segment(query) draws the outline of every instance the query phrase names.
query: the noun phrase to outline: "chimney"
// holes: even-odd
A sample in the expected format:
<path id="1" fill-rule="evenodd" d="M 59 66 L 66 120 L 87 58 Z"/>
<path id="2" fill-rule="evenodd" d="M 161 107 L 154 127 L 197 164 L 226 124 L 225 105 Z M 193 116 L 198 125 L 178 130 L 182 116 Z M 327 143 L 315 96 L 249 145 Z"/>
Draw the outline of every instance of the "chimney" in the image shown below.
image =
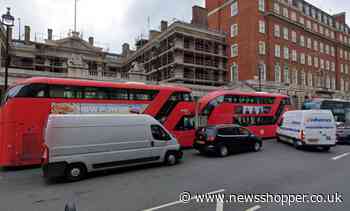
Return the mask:
<path id="1" fill-rule="evenodd" d="M 156 38 L 161 32 L 160 32 L 156 30 L 150 30 L 149 33 L 149 40 L 152 40 Z"/>
<path id="2" fill-rule="evenodd" d="M 201 7 L 197 6 L 193 6 L 192 9 L 192 19 L 191 24 L 199 26 L 204 28 L 208 28 L 208 12 L 206 8 Z"/>
<path id="3" fill-rule="evenodd" d="M 48 38 L 47 39 L 51 41 L 53 38 L 53 30 L 52 29 L 48 29 Z"/>
<path id="4" fill-rule="evenodd" d="M 161 32 L 163 32 L 167 30 L 168 26 L 168 22 L 163 20 L 161 22 Z"/>
<path id="5" fill-rule="evenodd" d="M 25 42 L 30 42 L 30 32 L 31 34 L 30 30 L 30 26 L 25 26 Z"/>
<path id="6" fill-rule="evenodd" d="M 122 54 L 125 58 L 129 53 L 130 49 L 130 45 L 128 43 L 124 43 L 122 46 Z"/>
<path id="7" fill-rule="evenodd" d="M 89 37 L 88 40 L 89 44 L 92 46 L 94 46 L 94 38 L 93 37 Z"/>

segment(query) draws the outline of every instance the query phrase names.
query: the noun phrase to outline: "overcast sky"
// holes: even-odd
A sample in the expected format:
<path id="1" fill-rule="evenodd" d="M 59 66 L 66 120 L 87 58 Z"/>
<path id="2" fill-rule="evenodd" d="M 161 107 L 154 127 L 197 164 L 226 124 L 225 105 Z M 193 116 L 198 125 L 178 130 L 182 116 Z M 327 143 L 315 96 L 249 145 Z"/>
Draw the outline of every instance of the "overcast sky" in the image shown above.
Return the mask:
<path id="1" fill-rule="evenodd" d="M 78 0 L 78 31 L 82 32 L 85 40 L 90 36 L 95 37 L 96 44 L 110 49 L 111 52 L 120 53 L 122 43 L 127 42 L 133 45 L 136 38 L 142 34 L 146 37 L 149 24 L 151 29 L 159 29 L 160 20 L 164 19 L 170 22 L 175 18 L 179 20 L 191 21 L 191 10 L 193 5 L 197 5 L 204 6 L 204 0 Z M 22 31 L 23 35 L 23 25 L 30 25 L 32 30 L 32 39 L 43 40 L 47 35 L 47 29 L 52 27 L 54 34 L 54 38 L 64 37 L 73 28 L 74 22 L 74 0 L 0 0 L 0 15 L 6 11 L 5 7 L 10 6 L 15 17 L 21 19 Z M 337 13 L 345 11 L 349 14 L 347 18 L 348 23 L 350 23 L 350 7 L 349 0 L 309 0 L 307 1 L 330 13 Z M 16 21 L 14 36 L 18 37 L 18 21 Z M 147 23 L 149 18 L 150 24 Z"/>

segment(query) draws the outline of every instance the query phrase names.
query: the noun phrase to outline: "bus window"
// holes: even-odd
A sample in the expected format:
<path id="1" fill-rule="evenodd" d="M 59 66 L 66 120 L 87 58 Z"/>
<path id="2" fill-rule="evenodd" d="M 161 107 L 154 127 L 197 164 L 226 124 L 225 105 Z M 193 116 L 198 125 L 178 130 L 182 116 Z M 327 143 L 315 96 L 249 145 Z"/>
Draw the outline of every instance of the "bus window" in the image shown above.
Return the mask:
<path id="1" fill-rule="evenodd" d="M 57 98 L 74 99 L 79 99 L 83 98 L 82 90 L 78 87 L 64 86 L 59 86 L 53 85 L 55 86 L 50 86 L 49 93 L 50 98 Z"/>
<path id="2" fill-rule="evenodd" d="M 14 87 L 13 87 L 8 90 L 7 93 L 6 92 L 3 98 L 2 97 L 1 105 L 5 104 L 9 99 L 15 97 L 22 88 L 25 85 L 19 85 Z"/>
<path id="3" fill-rule="evenodd" d="M 43 98 L 47 97 L 47 85 L 45 84 L 31 84 L 29 85 L 23 86 L 19 91 L 15 97 L 33 98 Z"/>
<path id="4" fill-rule="evenodd" d="M 129 90 L 129 100 L 147 101 L 149 101 L 153 100 L 157 93 L 157 91 L 147 90 Z"/>
<path id="5" fill-rule="evenodd" d="M 195 124 L 194 117 L 184 116 L 178 123 L 176 126 L 175 130 L 182 131 L 195 129 Z"/>
<path id="6" fill-rule="evenodd" d="M 110 89 L 109 92 L 111 101 L 112 100 L 127 100 L 129 99 L 128 94 L 128 90 L 124 89 Z"/>
<path id="7" fill-rule="evenodd" d="M 89 87 L 85 87 L 84 92 L 84 98 L 87 99 L 100 99 L 107 100 L 108 98 L 108 94 L 106 90 L 102 88 Z"/>

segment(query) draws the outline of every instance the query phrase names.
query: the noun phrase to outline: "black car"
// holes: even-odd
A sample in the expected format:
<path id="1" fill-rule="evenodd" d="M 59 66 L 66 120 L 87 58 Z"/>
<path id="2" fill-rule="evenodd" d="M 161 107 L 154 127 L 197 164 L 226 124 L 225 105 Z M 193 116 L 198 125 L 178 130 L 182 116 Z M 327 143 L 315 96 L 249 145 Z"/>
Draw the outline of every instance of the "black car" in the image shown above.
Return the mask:
<path id="1" fill-rule="evenodd" d="M 346 125 L 342 123 L 338 123 L 337 126 L 337 134 L 336 132 L 337 140 L 337 144 L 350 144 L 350 125 Z"/>
<path id="2" fill-rule="evenodd" d="M 234 151 L 245 149 L 257 152 L 261 150 L 262 146 L 262 140 L 251 133 L 248 129 L 241 127 L 237 125 L 218 125 L 214 126 L 210 126 L 199 128 L 196 132 L 196 138 L 194 144 L 194 148 L 198 150 L 202 154 L 213 152 L 222 157 L 224 157 Z"/>

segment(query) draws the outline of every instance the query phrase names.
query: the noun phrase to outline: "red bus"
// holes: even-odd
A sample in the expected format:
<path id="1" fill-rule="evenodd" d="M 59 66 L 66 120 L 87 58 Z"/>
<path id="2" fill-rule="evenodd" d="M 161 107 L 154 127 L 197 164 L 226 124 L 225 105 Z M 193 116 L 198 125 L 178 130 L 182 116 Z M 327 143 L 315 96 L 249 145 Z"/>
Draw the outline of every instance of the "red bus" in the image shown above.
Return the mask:
<path id="1" fill-rule="evenodd" d="M 276 137 L 277 124 L 282 114 L 291 109 L 291 105 L 290 98 L 286 95 L 263 93 L 249 93 L 226 90 L 219 91 L 210 92 L 207 96 L 202 97 L 199 102 L 199 126 L 223 124 L 237 124 L 247 128 L 256 135 L 263 138 L 271 138 Z"/>
<path id="2" fill-rule="evenodd" d="M 0 166 L 19 166 L 40 164 L 41 160 L 41 148 L 43 140 L 43 136 L 44 126 L 50 113 L 63 114 L 71 113 L 73 114 L 96 113 L 116 113 L 120 114 L 135 113 L 149 114 L 157 119 L 178 139 L 181 146 L 186 147 L 192 146 L 195 131 L 194 124 L 194 104 L 191 94 L 191 90 L 183 87 L 167 86 L 147 85 L 139 83 L 124 83 L 102 82 L 83 80 L 64 79 L 52 78 L 30 78 L 19 83 L 9 89 L 2 100 L 0 110 Z"/>

